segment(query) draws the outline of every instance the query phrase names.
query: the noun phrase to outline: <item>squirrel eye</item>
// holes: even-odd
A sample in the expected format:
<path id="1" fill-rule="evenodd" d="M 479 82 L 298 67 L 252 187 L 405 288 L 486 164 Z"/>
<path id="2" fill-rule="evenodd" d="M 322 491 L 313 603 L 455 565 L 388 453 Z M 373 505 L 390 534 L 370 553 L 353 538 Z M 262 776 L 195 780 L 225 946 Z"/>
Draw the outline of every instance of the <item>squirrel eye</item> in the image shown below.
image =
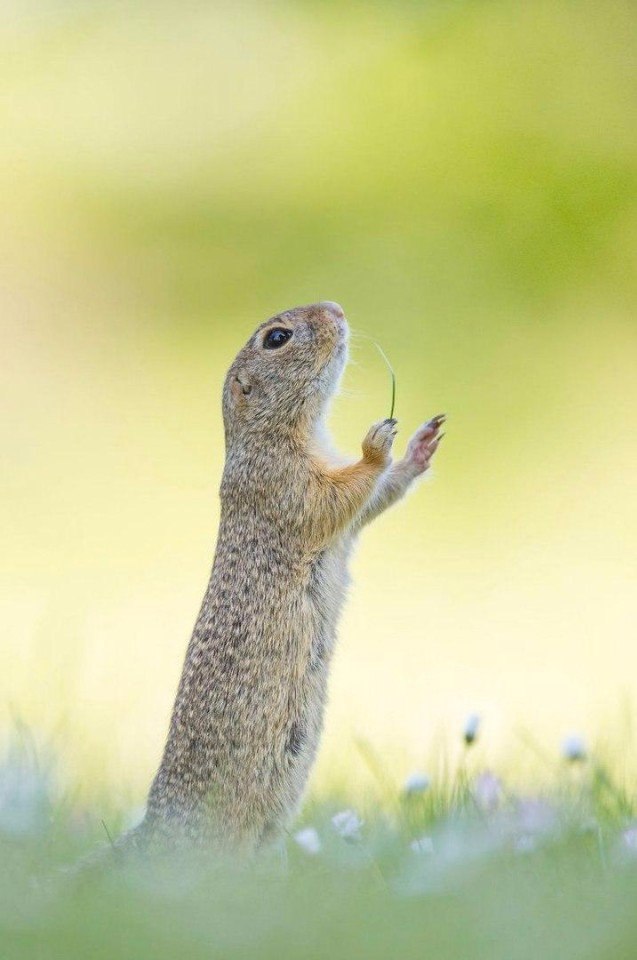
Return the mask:
<path id="1" fill-rule="evenodd" d="M 284 328 L 275 328 L 267 332 L 263 342 L 263 347 L 266 349 L 275 349 L 284 345 L 292 336 L 292 331 Z"/>

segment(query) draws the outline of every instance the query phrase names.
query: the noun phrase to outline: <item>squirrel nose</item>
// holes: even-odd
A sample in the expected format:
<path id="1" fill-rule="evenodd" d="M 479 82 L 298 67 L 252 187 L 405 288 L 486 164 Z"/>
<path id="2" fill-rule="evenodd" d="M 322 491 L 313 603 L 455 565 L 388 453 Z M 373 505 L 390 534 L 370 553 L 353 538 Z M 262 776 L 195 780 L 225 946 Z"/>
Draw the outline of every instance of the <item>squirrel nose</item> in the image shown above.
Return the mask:
<path id="1" fill-rule="evenodd" d="M 320 301 L 320 307 L 330 312 L 337 320 L 344 319 L 345 316 L 343 308 L 337 303 L 333 301 Z"/>

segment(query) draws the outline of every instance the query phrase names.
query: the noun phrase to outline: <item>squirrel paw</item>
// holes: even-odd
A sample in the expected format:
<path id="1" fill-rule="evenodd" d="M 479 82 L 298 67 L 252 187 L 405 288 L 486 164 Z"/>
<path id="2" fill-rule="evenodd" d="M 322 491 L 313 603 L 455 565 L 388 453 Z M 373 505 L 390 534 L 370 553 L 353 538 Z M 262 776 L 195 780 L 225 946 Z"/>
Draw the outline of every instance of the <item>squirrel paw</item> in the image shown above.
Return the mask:
<path id="1" fill-rule="evenodd" d="M 397 421 L 393 419 L 385 419 L 372 426 L 362 444 L 364 461 L 375 465 L 386 466 L 390 463 L 393 441 L 397 433 Z"/>
<path id="2" fill-rule="evenodd" d="M 440 429 L 446 418 L 446 414 L 439 414 L 421 426 L 410 439 L 405 457 L 405 461 L 414 468 L 418 474 L 422 474 L 429 468 L 431 460 L 444 434 L 440 434 Z"/>

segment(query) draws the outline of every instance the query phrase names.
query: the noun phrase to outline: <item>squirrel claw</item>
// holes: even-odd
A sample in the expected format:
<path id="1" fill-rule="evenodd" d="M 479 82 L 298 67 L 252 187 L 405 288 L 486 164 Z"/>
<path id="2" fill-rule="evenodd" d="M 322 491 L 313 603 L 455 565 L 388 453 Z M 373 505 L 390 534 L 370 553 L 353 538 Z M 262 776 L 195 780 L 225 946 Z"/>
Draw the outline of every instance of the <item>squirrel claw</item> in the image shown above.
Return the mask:
<path id="1" fill-rule="evenodd" d="M 393 441 L 397 433 L 397 420 L 393 418 L 387 418 L 372 426 L 363 442 L 363 456 L 366 461 L 384 466 L 389 463 Z"/>
<path id="2" fill-rule="evenodd" d="M 418 474 L 422 474 L 429 468 L 431 459 L 444 435 L 438 432 L 446 419 L 445 414 L 440 414 L 428 421 L 417 430 L 409 442 L 405 460 L 409 464 L 416 469 Z"/>

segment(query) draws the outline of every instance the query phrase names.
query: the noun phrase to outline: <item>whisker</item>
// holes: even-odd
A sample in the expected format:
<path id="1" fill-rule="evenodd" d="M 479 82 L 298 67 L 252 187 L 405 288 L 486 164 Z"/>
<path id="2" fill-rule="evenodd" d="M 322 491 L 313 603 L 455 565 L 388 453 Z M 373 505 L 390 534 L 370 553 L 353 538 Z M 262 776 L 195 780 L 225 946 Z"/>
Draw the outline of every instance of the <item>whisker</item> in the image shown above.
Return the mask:
<path id="1" fill-rule="evenodd" d="M 385 352 L 375 338 L 363 331 L 350 329 L 350 342 L 354 341 L 352 345 L 356 350 L 360 344 L 355 341 L 369 341 L 374 345 L 381 356 L 390 374 L 391 382 L 391 402 L 389 418 L 393 419 L 396 401 L 396 376 L 392 366 Z M 361 364 L 350 357 L 349 362 L 351 366 L 357 366 Z"/>
<path id="2" fill-rule="evenodd" d="M 340 388 L 338 394 L 340 397 L 353 398 L 359 395 L 359 392 L 351 388 Z"/>

